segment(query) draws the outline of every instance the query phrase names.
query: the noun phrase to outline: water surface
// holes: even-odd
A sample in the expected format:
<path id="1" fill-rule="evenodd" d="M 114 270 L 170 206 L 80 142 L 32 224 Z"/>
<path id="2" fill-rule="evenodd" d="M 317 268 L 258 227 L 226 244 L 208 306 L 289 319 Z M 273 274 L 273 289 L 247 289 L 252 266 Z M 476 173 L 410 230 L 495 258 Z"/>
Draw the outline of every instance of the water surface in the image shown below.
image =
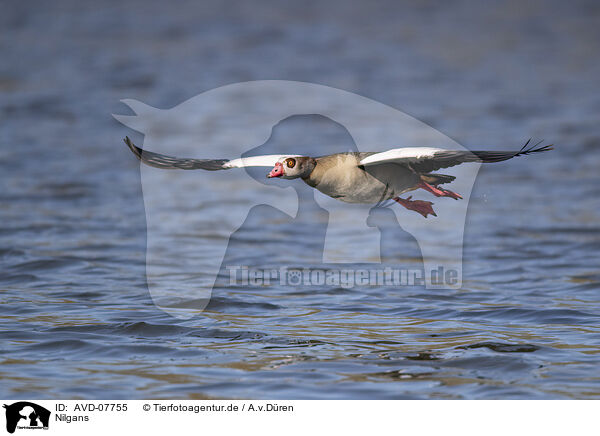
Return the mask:
<path id="1" fill-rule="evenodd" d="M 359 6 L 336 2 L 281 5 L 193 3 L 177 6 L 131 2 L 91 7 L 75 2 L 11 4 L 2 18 L 0 81 L 0 183 L 0 398 L 365 398 L 418 398 L 521 399 L 596 398 L 600 392 L 600 183 L 598 62 L 598 7 L 592 2 L 488 5 L 402 6 L 393 2 Z M 232 287 L 221 274 L 208 309 L 190 320 L 175 319 L 153 306 L 145 280 L 146 227 L 138 165 L 120 141 L 127 133 L 140 143 L 142 138 L 115 121 L 109 114 L 127 112 L 118 99 L 135 98 L 166 109 L 201 92 L 233 82 L 270 78 L 316 82 L 362 94 L 408 112 L 471 149 L 515 149 L 531 136 L 558 144 L 554 152 L 481 169 L 472 195 L 465 233 L 464 283 L 461 290 L 430 290 L 419 287 Z M 229 246 L 228 259 L 243 265 L 314 266 L 324 214 L 306 190 L 299 189 L 302 213 L 294 223 L 257 206 Z M 389 237 L 384 238 L 385 261 L 408 269 L 421 267 L 417 243 L 382 210 L 374 219 Z M 280 125 L 281 138 L 349 139 L 334 126 L 309 116 Z M 299 243 L 286 251 L 290 236 Z"/>

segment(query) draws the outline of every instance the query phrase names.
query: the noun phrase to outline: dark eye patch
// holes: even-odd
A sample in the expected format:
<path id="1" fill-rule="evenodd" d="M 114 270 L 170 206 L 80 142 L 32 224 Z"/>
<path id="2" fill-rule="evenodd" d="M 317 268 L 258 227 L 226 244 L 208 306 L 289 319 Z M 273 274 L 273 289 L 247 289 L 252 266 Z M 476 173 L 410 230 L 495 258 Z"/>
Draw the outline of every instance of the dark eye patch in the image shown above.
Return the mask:
<path id="1" fill-rule="evenodd" d="M 291 159 L 291 158 L 286 161 L 287 163 L 288 168 L 292 168 L 294 167 L 296 163 L 295 159 Z"/>

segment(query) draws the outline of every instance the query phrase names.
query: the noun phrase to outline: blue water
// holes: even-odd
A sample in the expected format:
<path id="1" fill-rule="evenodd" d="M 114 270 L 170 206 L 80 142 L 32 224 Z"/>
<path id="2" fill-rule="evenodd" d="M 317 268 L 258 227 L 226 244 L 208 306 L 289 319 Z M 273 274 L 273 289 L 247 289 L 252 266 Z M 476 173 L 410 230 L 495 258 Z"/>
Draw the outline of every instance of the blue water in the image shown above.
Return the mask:
<path id="1" fill-rule="evenodd" d="M 3 7 L 0 76 L 0 398 L 337 398 L 451 398 L 488 399 L 597 398 L 600 391 L 600 160 L 599 27 L 600 9 L 594 2 L 473 4 L 411 6 L 388 2 L 360 6 L 343 2 L 278 4 L 195 2 L 174 6 L 157 2 L 108 2 L 100 7 L 65 1 L 14 3 Z M 201 92 L 230 83 L 262 79 L 301 80 L 342 88 L 402 109 L 471 149 L 512 149 L 532 136 L 557 144 L 553 152 L 481 168 L 471 198 L 465 232 L 463 287 L 459 290 L 432 290 L 417 286 L 333 287 L 229 286 L 222 274 L 207 310 L 188 320 L 173 318 L 152 304 L 145 278 L 146 226 L 139 165 L 120 141 L 127 134 L 141 144 L 143 138 L 112 119 L 110 113 L 128 113 L 119 100 L 131 97 L 161 108 L 170 108 Z M 230 243 L 227 256 L 242 265 L 280 264 L 296 258 L 295 267 L 309 266 L 320 249 L 323 213 L 306 190 L 298 187 L 301 214 L 293 224 L 258 207 Z M 406 268 L 421 267 L 418 245 L 381 210 L 374 219 L 386 233 L 382 248 L 386 262 Z M 276 132 L 289 139 L 310 131 L 309 138 L 348 138 L 335 127 L 311 116 L 283 122 Z"/>

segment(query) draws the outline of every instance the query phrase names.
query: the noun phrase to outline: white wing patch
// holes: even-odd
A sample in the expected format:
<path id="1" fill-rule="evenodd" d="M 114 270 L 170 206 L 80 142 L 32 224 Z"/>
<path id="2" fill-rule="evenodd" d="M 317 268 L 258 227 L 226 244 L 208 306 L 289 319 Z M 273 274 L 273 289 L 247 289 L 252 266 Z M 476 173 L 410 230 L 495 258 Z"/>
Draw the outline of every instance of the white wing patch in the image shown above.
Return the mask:
<path id="1" fill-rule="evenodd" d="M 420 161 L 420 160 L 433 157 L 435 153 L 445 151 L 444 149 L 420 147 L 411 147 L 407 148 L 402 148 L 392 149 L 387 151 L 374 154 L 365 158 L 360 161 L 360 165 L 366 166 L 389 162 L 407 163 Z"/>
<path id="2" fill-rule="evenodd" d="M 223 164 L 223 168 L 231 168 L 254 167 L 273 167 L 277 162 L 281 161 L 286 158 L 291 157 L 298 157 L 301 155 L 264 155 L 260 156 L 253 156 L 242 158 L 234 159 L 227 162 Z"/>

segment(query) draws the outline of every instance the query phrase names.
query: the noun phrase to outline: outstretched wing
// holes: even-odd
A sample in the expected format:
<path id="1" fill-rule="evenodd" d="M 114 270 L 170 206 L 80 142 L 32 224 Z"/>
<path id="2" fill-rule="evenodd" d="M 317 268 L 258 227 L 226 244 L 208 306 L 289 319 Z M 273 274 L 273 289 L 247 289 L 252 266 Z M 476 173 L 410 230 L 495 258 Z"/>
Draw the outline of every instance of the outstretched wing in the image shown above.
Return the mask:
<path id="1" fill-rule="evenodd" d="M 272 167 L 280 160 L 287 157 L 295 157 L 298 155 L 272 155 L 254 156 L 230 160 L 224 159 L 207 159 L 179 158 L 147 151 L 135 146 L 128 137 L 124 137 L 124 142 L 135 155 L 145 164 L 154 167 L 165 169 L 178 169 L 191 170 L 200 169 L 212 171 L 246 167 Z"/>
<path id="2" fill-rule="evenodd" d="M 479 162 L 488 163 L 504 161 L 515 157 L 543 151 L 552 150 L 552 145 L 548 145 L 536 148 L 540 143 L 534 145 L 529 147 L 530 140 L 528 140 L 524 146 L 518 151 L 455 151 L 433 148 L 402 148 L 389 150 L 385 152 L 376 153 L 364 158 L 360 161 L 360 165 L 366 166 L 375 165 L 383 163 L 392 163 L 409 164 L 411 168 L 420 173 L 426 173 L 468 162 Z"/>

